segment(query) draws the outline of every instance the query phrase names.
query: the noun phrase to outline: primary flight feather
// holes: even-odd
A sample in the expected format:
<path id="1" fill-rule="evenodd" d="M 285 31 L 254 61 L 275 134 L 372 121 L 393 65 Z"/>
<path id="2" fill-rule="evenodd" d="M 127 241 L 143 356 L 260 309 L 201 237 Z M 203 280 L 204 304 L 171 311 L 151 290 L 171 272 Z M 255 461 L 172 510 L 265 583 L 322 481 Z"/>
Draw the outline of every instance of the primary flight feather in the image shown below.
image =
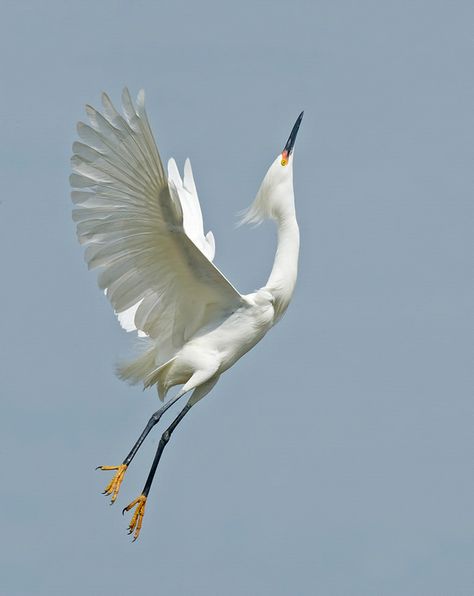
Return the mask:
<path id="1" fill-rule="evenodd" d="M 99 268 L 98 282 L 110 301 L 122 326 L 128 331 L 136 331 L 143 339 L 144 349 L 136 359 L 120 366 L 119 373 L 122 378 L 148 386 L 156 385 L 162 401 L 172 386 L 183 385 L 179 392 L 153 415 L 136 443 L 120 466 L 100 466 L 100 469 L 117 471 L 104 492 L 115 501 L 126 470 L 146 436 L 167 409 L 187 392 L 193 391 L 185 407 L 161 438 L 155 458 L 142 494 L 124 510 L 135 508 L 129 527 L 136 540 L 140 532 L 147 498 L 161 454 L 175 427 L 192 406 L 209 392 L 222 374 L 259 341 L 284 313 L 291 299 L 296 281 L 299 244 L 299 235 L 295 212 L 293 186 L 293 147 L 303 113 L 299 117 L 284 148 L 271 165 L 264 178 L 255 200 L 244 217 L 244 221 L 257 223 L 266 218 L 275 219 L 278 232 L 278 245 L 272 271 L 266 284 L 258 292 L 241 295 L 213 263 L 215 244 L 212 232 L 205 234 L 201 210 L 190 162 L 186 160 L 182 180 L 175 161 L 171 159 L 165 172 L 145 111 L 143 90 L 134 104 L 126 88 L 122 94 L 123 116 L 116 110 L 106 94 L 102 94 L 103 114 L 87 105 L 88 124 L 80 122 L 77 128 L 80 140 L 73 145 L 71 185 L 79 242 L 85 245 L 85 257 L 89 268 Z"/>

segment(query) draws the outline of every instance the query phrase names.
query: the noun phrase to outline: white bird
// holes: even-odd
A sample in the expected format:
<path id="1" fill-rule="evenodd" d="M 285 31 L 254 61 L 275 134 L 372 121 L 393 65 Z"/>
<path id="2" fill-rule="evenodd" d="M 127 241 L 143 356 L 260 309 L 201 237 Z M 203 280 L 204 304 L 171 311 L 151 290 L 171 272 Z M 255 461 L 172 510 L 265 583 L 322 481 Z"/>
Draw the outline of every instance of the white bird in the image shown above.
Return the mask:
<path id="1" fill-rule="evenodd" d="M 144 108 L 144 92 L 140 91 L 135 106 L 126 88 L 122 93 L 123 116 L 117 112 L 106 94 L 102 94 L 103 114 L 86 105 L 90 125 L 79 122 L 77 129 L 82 142 L 75 142 L 73 148 L 71 184 L 78 238 L 86 247 L 85 256 L 89 268 L 100 268 L 98 283 L 110 301 L 121 324 L 128 331 L 137 331 L 144 348 L 136 359 L 119 367 L 119 377 L 134 383 L 142 382 L 145 388 L 156 384 L 161 401 L 172 386 L 183 385 L 178 393 L 153 414 L 138 440 L 120 466 L 99 466 L 99 469 L 117 471 L 104 492 L 115 502 L 126 470 L 147 435 L 167 409 L 185 394 L 192 391 L 186 405 L 162 436 L 142 494 L 122 511 L 128 511 L 135 507 L 128 529 L 135 541 L 140 532 L 147 498 L 162 452 L 176 426 L 189 410 L 212 389 L 222 374 L 255 345 L 284 314 L 292 297 L 296 282 L 299 247 L 299 233 L 295 212 L 293 184 L 293 146 L 304 113 L 299 116 L 284 148 L 269 167 L 254 201 L 244 216 L 242 221 L 257 224 L 266 218 L 275 220 L 278 233 L 278 246 L 269 279 L 257 292 L 241 295 L 213 263 L 215 248 L 213 233 L 204 234 L 202 214 L 189 159 L 185 163 L 183 180 L 173 159 L 169 161 L 166 175 Z"/>

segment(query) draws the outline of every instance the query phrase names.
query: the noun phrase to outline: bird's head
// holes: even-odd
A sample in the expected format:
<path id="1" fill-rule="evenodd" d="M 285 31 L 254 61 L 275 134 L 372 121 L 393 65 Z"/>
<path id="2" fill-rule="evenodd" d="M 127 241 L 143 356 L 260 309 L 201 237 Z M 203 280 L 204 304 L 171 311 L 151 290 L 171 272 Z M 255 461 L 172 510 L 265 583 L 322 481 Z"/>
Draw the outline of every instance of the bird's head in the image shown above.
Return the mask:
<path id="1" fill-rule="evenodd" d="M 252 223 L 257 224 L 261 223 L 264 219 L 271 218 L 275 219 L 289 209 L 294 209 L 293 176 L 293 151 L 296 138 L 303 116 L 304 112 L 301 112 L 294 125 L 282 152 L 278 154 L 276 158 L 270 166 L 263 180 L 254 202 L 245 213 L 242 219 L 242 223 Z"/>

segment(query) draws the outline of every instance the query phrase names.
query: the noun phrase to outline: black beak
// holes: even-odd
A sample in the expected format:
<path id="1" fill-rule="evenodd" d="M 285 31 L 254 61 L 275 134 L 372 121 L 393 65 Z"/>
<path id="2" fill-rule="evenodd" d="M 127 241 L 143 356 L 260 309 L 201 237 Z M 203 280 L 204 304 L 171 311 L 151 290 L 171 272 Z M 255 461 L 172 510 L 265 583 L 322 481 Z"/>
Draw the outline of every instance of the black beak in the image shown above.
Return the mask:
<path id="1" fill-rule="evenodd" d="M 294 125 L 283 151 L 287 152 L 288 157 L 290 155 L 293 149 L 297 134 L 303 117 L 304 112 L 302 111 L 300 115 L 298 117 Z"/>

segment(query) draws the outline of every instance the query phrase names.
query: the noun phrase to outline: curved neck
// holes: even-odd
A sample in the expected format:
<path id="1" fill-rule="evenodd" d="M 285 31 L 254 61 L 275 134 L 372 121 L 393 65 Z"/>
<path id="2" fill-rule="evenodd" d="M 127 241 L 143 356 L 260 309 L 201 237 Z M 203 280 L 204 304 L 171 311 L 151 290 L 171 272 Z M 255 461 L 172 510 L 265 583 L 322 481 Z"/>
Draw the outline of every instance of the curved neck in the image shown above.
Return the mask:
<path id="1" fill-rule="evenodd" d="M 292 208 L 282 213 L 277 214 L 276 219 L 278 235 L 278 242 L 273 267 L 265 288 L 270 291 L 274 298 L 275 318 L 278 319 L 283 315 L 291 300 L 296 282 L 297 275 L 299 248 L 299 230 L 293 205 Z"/>

